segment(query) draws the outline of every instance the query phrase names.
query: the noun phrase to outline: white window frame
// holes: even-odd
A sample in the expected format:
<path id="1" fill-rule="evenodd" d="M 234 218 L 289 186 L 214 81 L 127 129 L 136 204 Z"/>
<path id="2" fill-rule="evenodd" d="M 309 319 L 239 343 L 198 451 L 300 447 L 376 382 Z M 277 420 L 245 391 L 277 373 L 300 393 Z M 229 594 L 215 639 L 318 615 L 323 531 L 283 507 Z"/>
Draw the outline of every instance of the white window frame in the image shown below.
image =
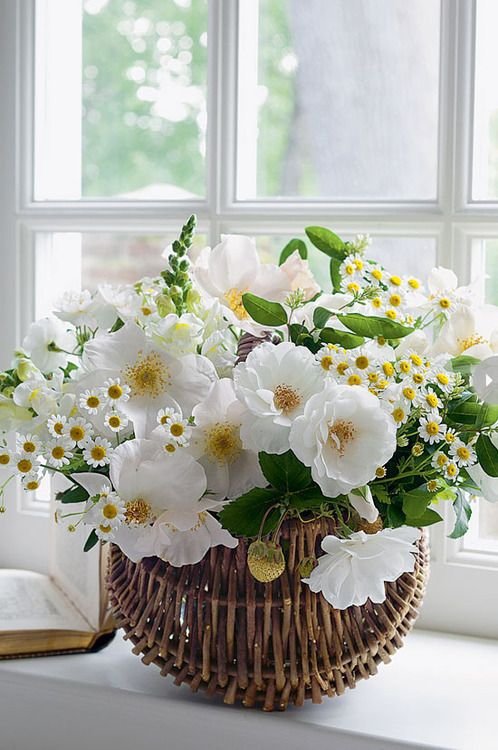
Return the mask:
<path id="1" fill-rule="evenodd" d="M 471 200 L 474 29 L 476 16 L 476 0 L 441 0 L 440 101 L 437 198 L 433 200 L 391 201 L 344 201 L 277 199 L 241 201 L 236 199 L 236 143 L 238 63 L 238 0 L 209 0 L 208 37 L 208 119 L 206 200 L 185 201 L 51 201 L 42 203 L 33 201 L 33 126 L 34 16 L 35 0 L 0 0 L 0 89 L 3 93 L 0 113 L 0 216 L 2 231 L 0 290 L 0 316 L 10 324 L 0 328 L 0 352 L 13 350 L 33 316 L 34 292 L 34 239 L 39 231 L 176 231 L 184 218 L 195 211 L 201 229 L 213 244 L 222 232 L 290 234 L 300 231 L 310 221 L 332 227 L 339 233 L 367 231 L 386 235 L 429 236 L 436 238 L 438 264 L 452 267 L 465 284 L 472 276 L 472 241 L 478 237 L 498 237 L 498 202 Z M 498 604 L 485 595 L 498 584 L 498 556 L 470 551 L 446 538 L 451 522 L 449 511 L 446 526 L 432 530 L 433 578 L 422 620 L 425 626 L 485 636 L 498 636 Z M 33 506 L 27 510 L 34 514 L 41 509 Z"/>

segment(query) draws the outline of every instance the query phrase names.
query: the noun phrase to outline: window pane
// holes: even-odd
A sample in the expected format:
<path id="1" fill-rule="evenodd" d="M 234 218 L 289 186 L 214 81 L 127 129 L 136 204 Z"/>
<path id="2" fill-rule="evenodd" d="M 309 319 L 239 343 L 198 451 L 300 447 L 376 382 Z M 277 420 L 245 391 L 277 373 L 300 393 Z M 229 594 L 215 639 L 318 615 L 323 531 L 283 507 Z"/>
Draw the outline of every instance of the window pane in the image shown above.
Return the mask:
<path id="1" fill-rule="evenodd" d="M 366 253 L 367 257 L 377 260 L 389 270 L 403 274 L 416 276 L 424 281 L 430 271 L 436 264 L 436 252 L 437 246 L 436 239 L 432 237 L 396 237 L 376 236 L 372 235 L 372 244 Z M 277 262 L 281 251 L 291 238 L 287 235 L 257 235 L 256 242 L 261 258 L 264 262 Z M 308 258 L 310 267 L 318 282 L 324 290 L 330 289 L 329 260 L 325 255 L 310 245 L 309 241 L 304 235 L 300 237 L 306 241 L 309 249 Z M 354 235 L 341 234 L 342 239 L 352 240 Z"/>
<path id="2" fill-rule="evenodd" d="M 133 283 L 143 276 L 155 277 L 165 268 L 165 261 L 161 253 L 178 236 L 174 233 L 167 234 L 107 233 L 101 232 L 56 232 L 52 233 L 39 233 L 36 238 L 35 313 L 37 318 L 50 313 L 55 303 L 65 291 L 83 289 L 95 290 L 102 283 L 121 284 Z M 206 236 L 198 233 L 194 238 L 193 251 L 206 246 Z"/>
<path id="3" fill-rule="evenodd" d="M 496 43 L 496 31 L 498 23 L 498 4 L 493 0 L 478 0 L 477 9 L 475 67 L 474 155 L 472 197 L 477 200 L 498 200 L 498 90 L 495 73 L 498 67 L 498 47 Z"/>
<path id="4" fill-rule="evenodd" d="M 111 197 L 121 199 L 183 199 L 204 195 L 205 167 L 207 41 L 207 0 L 136 1 L 128 0 L 37 0 L 35 111 L 36 118 L 35 198 L 39 200 Z"/>
<path id="5" fill-rule="evenodd" d="M 485 250 L 485 298 L 488 303 L 498 305 L 498 239 L 493 239 L 491 240 L 486 240 L 484 244 Z"/>
<path id="6" fill-rule="evenodd" d="M 242 0 L 240 6 L 239 61 L 239 124 L 237 198 L 301 196 L 348 200 L 429 199 L 436 198 L 437 170 L 440 3 L 433 0 L 319 0 Z"/>

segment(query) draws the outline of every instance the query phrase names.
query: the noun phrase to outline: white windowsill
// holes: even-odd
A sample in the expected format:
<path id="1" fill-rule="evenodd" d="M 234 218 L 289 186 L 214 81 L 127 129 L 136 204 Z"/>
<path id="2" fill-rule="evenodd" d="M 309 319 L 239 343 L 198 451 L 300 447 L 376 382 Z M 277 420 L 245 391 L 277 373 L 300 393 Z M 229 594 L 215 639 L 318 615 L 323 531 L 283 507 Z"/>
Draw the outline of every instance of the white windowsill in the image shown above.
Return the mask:
<path id="1" fill-rule="evenodd" d="M 191 693 L 188 687 L 176 688 L 170 678 L 163 678 L 154 666 L 145 668 L 120 636 L 101 653 L 0 662 L 0 750 L 79 750 L 102 747 L 119 750 L 166 748 L 170 750 L 217 750 L 231 746 L 240 750 L 275 747 L 293 750 L 322 745 L 340 750 L 383 750 L 423 748 L 433 750 L 496 750 L 496 676 L 498 664 L 498 642 L 418 630 L 411 634 L 390 665 L 379 667 L 379 674 L 337 699 L 324 699 L 324 704 L 268 715 L 260 711 L 230 708 Z"/>

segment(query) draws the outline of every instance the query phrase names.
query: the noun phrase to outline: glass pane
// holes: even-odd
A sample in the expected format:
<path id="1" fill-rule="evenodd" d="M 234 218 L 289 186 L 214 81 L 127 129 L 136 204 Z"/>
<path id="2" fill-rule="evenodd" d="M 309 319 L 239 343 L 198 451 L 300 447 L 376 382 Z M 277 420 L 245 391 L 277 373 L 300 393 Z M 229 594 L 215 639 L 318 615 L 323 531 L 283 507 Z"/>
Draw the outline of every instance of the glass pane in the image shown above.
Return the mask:
<path id="1" fill-rule="evenodd" d="M 488 303 L 498 305 L 498 239 L 493 239 L 491 240 L 486 240 L 484 244 L 485 250 L 485 298 Z"/>
<path id="2" fill-rule="evenodd" d="M 486 540 L 490 540 L 498 542 L 498 503 L 492 503 L 484 501 L 480 501 L 479 514 L 479 538 Z"/>
<path id="3" fill-rule="evenodd" d="M 36 238 L 35 305 L 36 318 L 49 314 L 55 303 L 65 291 L 83 289 L 95 290 L 100 283 L 123 284 L 133 283 L 143 276 L 156 276 L 165 268 L 165 261 L 161 253 L 177 237 L 176 233 L 166 234 L 109 233 L 99 232 L 55 232 L 53 233 L 39 233 Z M 192 248 L 193 252 L 206 245 L 206 235 L 196 234 Z"/>
<path id="4" fill-rule="evenodd" d="M 340 200 L 432 199 L 436 198 L 437 167 L 440 22 L 440 3 L 433 0 L 312 0 L 244 0 L 240 1 L 238 137 L 238 198 L 271 197 L 316 197 Z"/>
<path id="5" fill-rule="evenodd" d="M 424 281 L 430 271 L 436 264 L 436 254 L 437 246 L 436 239 L 432 237 L 391 237 L 371 235 L 373 244 L 366 250 L 366 256 L 377 260 L 388 269 L 403 275 L 413 275 Z M 264 262 L 277 262 L 281 251 L 291 238 L 287 235 L 258 235 L 255 240 L 261 257 Z M 309 249 L 308 258 L 310 267 L 320 286 L 324 289 L 330 289 L 329 260 L 325 255 L 311 246 L 304 234 L 301 238 L 306 241 Z M 341 237 L 346 240 L 352 240 L 354 236 L 341 233 Z"/>
<path id="6" fill-rule="evenodd" d="M 35 113 L 36 125 L 35 196 L 36 200 L 93 198 L 136 199 L 186 199 L 204 195 L 205 169 L 207 41 L 207 0 L 136 0 L 51 0 L 45 3 L 38 0 L 37 7 Z"/>
<path id="7" fill-rule="evenodd" d="M 498 67 L 498 47 L 496 43 L 496 31 L 498 24 L 498 5 L 495 0 L 477 0 L 477 11 L 475 60 L 474 145 L 473 174 L 472 197 L 477 200 L 498 200 L 498 90 L 495 73 Z"/>

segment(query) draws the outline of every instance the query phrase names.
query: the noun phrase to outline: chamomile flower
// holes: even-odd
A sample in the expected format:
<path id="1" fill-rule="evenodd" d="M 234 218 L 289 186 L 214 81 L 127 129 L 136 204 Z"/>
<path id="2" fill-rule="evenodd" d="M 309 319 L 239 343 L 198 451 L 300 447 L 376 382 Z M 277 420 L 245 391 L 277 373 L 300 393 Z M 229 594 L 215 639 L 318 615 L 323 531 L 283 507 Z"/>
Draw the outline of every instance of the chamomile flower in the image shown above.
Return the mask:
<path id="1" fill-rule="evenodd" d="M 444 467 L 444 471 L 443 471 L 445 479 L 451 481 L 455 481 L 459 474 L 459 468 L 455 462 L 448 462 Z"/>
<path id="2" fill-rule="evenodd" d="M 41 484 L 41 475 L 36 472 L 37 471 L 33 471 L 22 475 L 21 480 L 22 485 L 24 490 L 29 492 L 38 490 Z"/>
<path id="3" fill-rule="evenodd" d="M 318 351 L 315 356 L 315 360 L 326 373 L 331 371 L 335 362 L 341 357 L 343 358 L 346 354 L 345 350 L 342 349 L 336 345 L 332 344 L 328 344 Z"/>
<path id="4" fill-rule="evenodd" d="M 88 389 L 81 394 L 79 400 L 79 406 L 93 416 L 97 415 L 104 405 L 100 389 L 96 388 Z"/>
<path id="5" fill-rule="evenodd" d="M 455 379 L 454 374 L 450 373 L 441 367 L 437 367 L 432 370 L 430 377 L 430 381 L 434 383 L 443 393 L 448 394 L 452 392 L 454 388 L 455 383 Z"/>
<path id="6" fill-rule="evenodd" d="M 410 404 L 403 400 L 399 400 L 401 401 L 396 402 L 390 406 L 390 412 L 393 419 L 396 425 L 400 426 L 406 423 L 409 417 L 410 413 Z"/>
<path id="7" fill-rule="evenodd" d="M 81 417 L 69 418 L 63 429 L 63 435 L 79 448 L 83 448 L 88 440 L 93 435 L 93 428 L 91 424 Z"/>
<path id="8" fill-rule="evenodd" d="M 416 405 L 427 411 L 434 411 L 438 409 L 442 408 L 443 404 L 439 396 L 435 392 L 431 387 L 426 390 L 420 390 L 415 401 Z"/>
<path id="9" fill-rule="evenodd" d="M 74 455 L 72 451 L 74 443 L 66 437 L 62 436 L 48 442 L 46 446 L 47 460 L 50 465 L 56 468 L 61 468 L 64 466 L 69 464 Z"/>
<path id="10" fill-rule="evenodd" d="M 104 420 L 105 425 L 109 428 L 112 432 L 117 433 L 124 429 L 128 426 L 129 421 L 127 417 L 121 412 L 117 410 L 113 410 L 105 415 Z"/>
<path id="11" fill-rule="evenodd" d="M 411 373 L 413 368 L 412 363 L 409 359 L 403 358 L 396 363 L 396 368 L 399 373 L 403 376 Z"/>
<path id="12" fill-rule="evenodd" d="M 18 434 L 16 437 L 16 447 L 19 452 L 23 452 L 29 454 L 35 455 L 39 454 L 42 448 L 42 444 L 38 436 L 31 434 Z"/>
<path id="13" fill-rule="evenodd" d="M 450 460 L 448 456 L 444 452 L 440 451 L 436 451 L 432 457 L 431 462 L 432 467 L 441 470 L 443 470 Z"/>
<path id="14" fill-rule="evenodd" d="M 192 433 L 192 429 L 188 419 L 184 419 L 182 414 L 169 407 L 168 409 L 161 409 L 158 414 L 157 420 L 164 432 L 166 443 L 184 447 L 188 445 Z"/>
<path id="15" fill-rule="evenodd" d="M 477 455 L 475 450 L 471 444 L 465 444 L 462 440 L 458 439 L 452 443 L 450 447 L 450 453 L 455 463 L 460 467 L 465 467 L 473 465 L 477 462 Z"/>
<path id="16" fill-rule="evenodd" d="M 130 387 L 126 384 L 121 382 L 121 378 L 110 378 L 104 382 L 104 386 L 101 390 L 102 399 L 109 405 L 116 405 L 128 401 L 130 397 Z"/>
<path id="17" fill-rule="evenodd" d="M 100 496 L 99 500 L 93 505 L 87 513 L 85 519 L 85 523 L 94 526 L 97 536 L 101 539 L 113 539 L 113 532 L 125 521 L 125 504 L 115 492 L 103 492 Z"/>
<path id="18" fill-rule="evenodd" d="M 37 464 L 35 459 L 32 454 L 21 452 L 19 452 L 12 457 L 12 462 L 16 471 L 20 475 L 28 475 L 36 469 Z"/>
<path id="19" fill-rule="evenodd" d="M 94 468 L 102 467 L 110 463 L 110 458 L 113 451 L 111 443 L 106 438 L 96 437 L 87 442 L 83 451 L 83 457 L 86 463 Z"/>
<path id="20" fill-rule="evenodd" d="M 0 447 L 0 471 L 3 469 L 10 469 L 13 465 L 13 457 L 11 453 L 8 449 L 4 447 Z"/>
<path id="21" fill-rule="evenodd" d="M 380 284 L 383 280 L 385 276 L 385 272 L 379 264 L 375 264 L 368 267 L 367 271 L 367 275 L 371 284 L 376 286 Z"/>
<path id="22" fill-rule="evenodd" d="M 367 302 L 367 306 L 372 314 L 376 315 L 380 315 L 385 309 L 385 302 L 383 298 L 379 295 L 372 296 Z"/>
<path id="23" fill-rule="evenodd" d="M 59 414 L 53 414 L 47 421 L 47 428 L 50 434 L 55 438 L 62 436 L 64 428 L 67 421 L 67 417 L 63 415 Z"/>
<path id="24" fill-rule="evenodd" d="M 432 445 L 432 444 L 441 442 L 444 438 L 447 427 L 442 421 L 442 418 L 440 414 L 436 412 L 430 412 L 421 417 L 418 430 L 418 433 L 422 439 Z"/>
<path id="25" fill-rule="evenodd" d="M 414 404 L 417 398 L 417 389 L 413 387 L 413 384 L 407 381 L 403 381 L 401 384 L 401 398 L 409 404 L 412 405 Z"/>
<path id="26" fill-rule="evenodd" d="M 357 256 L 347 256 L 341 264 L 339 270 L 341 276 L 343 277 L 345 284 L 353 280 L 357 281 L 360 273 L 363 268 L 363 260 Z"/>
<path id="27" fill-rule="evenodd" d="M 453 428 L 448 428 L 445 433 L 444 438 L 445 442 L 449 445 L 453 444 L 458 438 L 457 434 Z"/>

